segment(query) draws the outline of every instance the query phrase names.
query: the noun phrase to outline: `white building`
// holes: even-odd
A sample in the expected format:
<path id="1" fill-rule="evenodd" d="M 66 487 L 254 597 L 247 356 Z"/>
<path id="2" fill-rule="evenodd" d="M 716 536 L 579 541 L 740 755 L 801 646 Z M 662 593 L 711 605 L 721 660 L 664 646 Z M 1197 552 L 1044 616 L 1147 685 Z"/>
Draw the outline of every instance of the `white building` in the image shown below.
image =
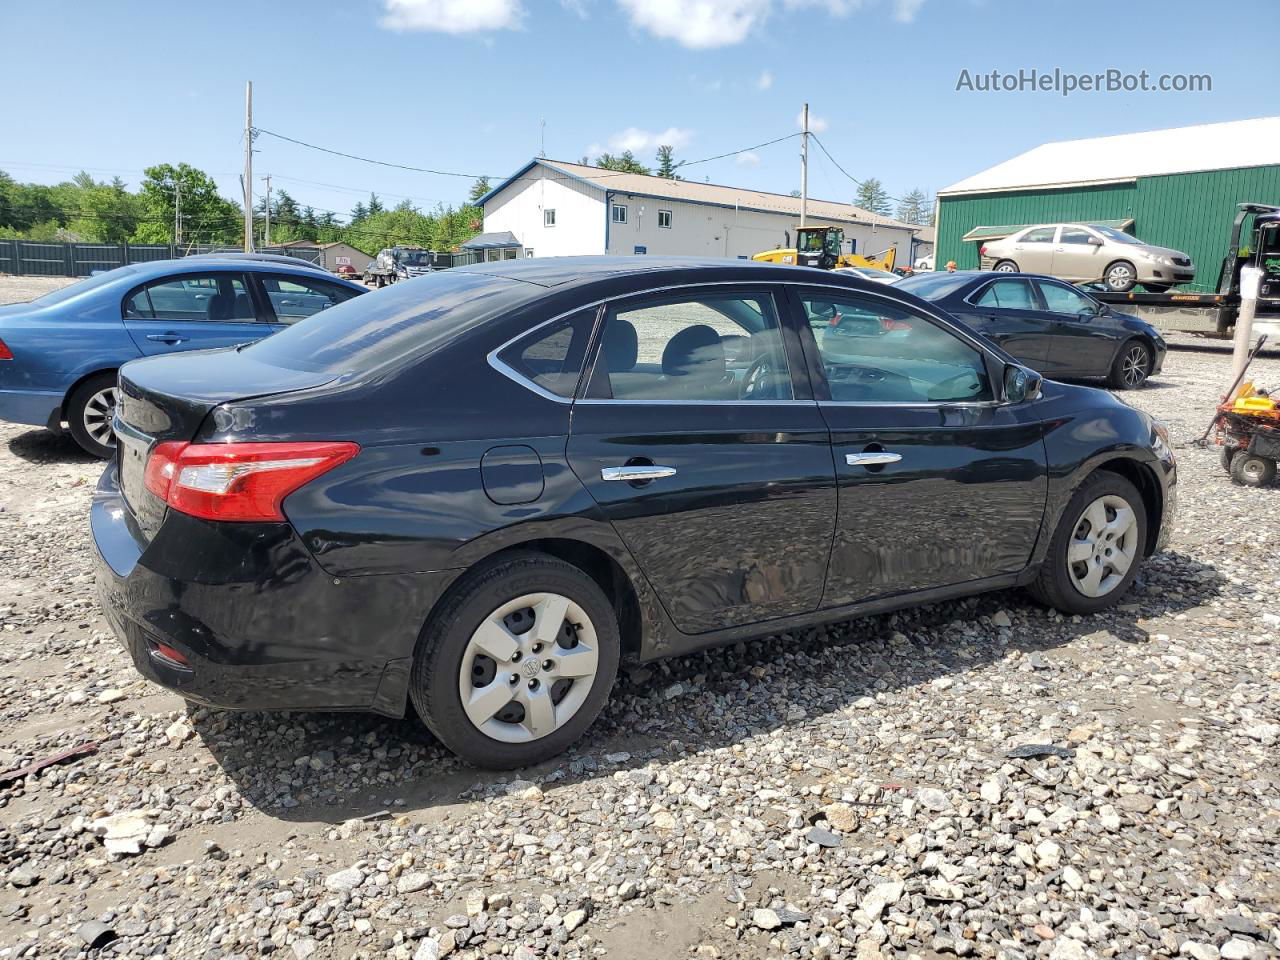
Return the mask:
<path id="1" fill-rule="evenodd" d="M 623 173 L 561 161 L 535 159 L 478 200 L 483 209 L 485 234 L 509 232 L 518 240 L 524 256 L 610 255 L 682 255 L 745 258 L 769 249 L 794 245 L 800 207 L 800 198 L 693 181 Z M 847 204 L 809 199 L 807 224 L 841 226 L 845 235 L 845 251 L 873 256 L 895 246 L 898 265 L 909 265 L 913 233 L 920 228 Z"/>

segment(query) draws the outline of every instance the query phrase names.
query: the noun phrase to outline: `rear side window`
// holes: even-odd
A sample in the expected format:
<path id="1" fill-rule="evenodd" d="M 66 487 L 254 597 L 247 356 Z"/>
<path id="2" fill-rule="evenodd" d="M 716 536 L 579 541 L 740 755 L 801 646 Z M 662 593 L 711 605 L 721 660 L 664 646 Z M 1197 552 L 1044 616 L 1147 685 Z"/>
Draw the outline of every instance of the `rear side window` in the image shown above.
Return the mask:
<path id="1" fill-rule="evenodd" d="M 260 274 L 260 279 L 278 321 L 282 323 L 293 323 L 353 298 L 357 292 L 337 284 L 320 279 L 305 278 L 288 275 Z"/>
<path id="2" fill-rule="evenodd" d="M 242 349 L 257 361 L 293 369 L 339 374 L 369 370 L 405 358 L 418 357 L 448 343 L 464 333 L 529 301 L 544 290 L 540 286 L 468 271 L 464 268 L 435 272 L 414 280 L 399 283 L 370 296 L 359 296 L 321 312 L 270 337 Z"/>
<path id="3" fill-rule="evenodd" d="M 979 306 L 996 308 L 1030 310 L 1038 309 L 1029 284 L 1024 280 L 997 280 L 987 287 L 977 302 Z"/>
<path id="4" fill-rule="evenodd" d="M 126 319 L 173 321 L 248 322 L 258 320 L 243 274 L 228 272 L 189 274 L 161 279 L 145 285 L 127 294 L 121 308 Z"/>
<path id="5" fill-rule="evenodd" d="M 1019 242 L 1033 242 L 1050 243 L 1053 241 L 1056 227 L 1041 227 L 1028 231 L 1021 237 Z"/>
<path id="6" fill-rule="evenodd" d="M 522 378 L 559 397 L 572 399 L 579 379 L 596 313 L 593 308 L 541 327 L 507 347 L 498 356 L 500 361 Z"/>

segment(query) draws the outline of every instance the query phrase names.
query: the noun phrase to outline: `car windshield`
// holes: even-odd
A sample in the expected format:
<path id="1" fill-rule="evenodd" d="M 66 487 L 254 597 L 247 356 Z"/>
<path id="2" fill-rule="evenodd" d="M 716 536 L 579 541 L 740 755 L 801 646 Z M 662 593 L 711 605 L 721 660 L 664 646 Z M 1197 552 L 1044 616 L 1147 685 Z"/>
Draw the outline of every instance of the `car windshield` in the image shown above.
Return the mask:
<path id="1" fill-rule="evenodd" d="M 895 283 L 895 288 L 905 290 L 924 299 L 933 301 L 942 299 L 972 280 L 972 276 L 948 273 L 922 273 L 902 278 Z"/>
<path id="2" fill-rule="evenodd" d="M 438 271 L 382 291 L 375 297 L 356 297 L 318 313 L 277 334 L 243 348 L 244 354 L 261 362 L 292 369 L 330 373 L 336 375 L 369 370 L 404 357 L 419 356 L 529 299 L 542 288 L 504 278 L 456 271 Z"/>
<path id="3" fill-rule="evenodd" d="M 137 272 L 132 266 L 122 266 L 106 272 L 85 278 L 69 285 L 53 291 L 35 299 L 30 302 L 44 306 L 54 305 L 81 295 L 99 287 L 114 282 L 124 276 Z"/>
<path id="4" fill-rule="evenodd" d="M 402 251 L 400 261 L 406 265 L 417 266 L 429 265 L 430 261 L 430 255 L 428 251 L 415 251 Z"/>
<path id="5" fill-rule="evenodd" d="M 1129 244 L 1141 244 L 1142 242 L 1135 237 L 1122 231 L 1110 227 L 1104 226 L 1090 225 L 1090 228 L 1094 230 L 1109 240 L 1120 243 Z"/>

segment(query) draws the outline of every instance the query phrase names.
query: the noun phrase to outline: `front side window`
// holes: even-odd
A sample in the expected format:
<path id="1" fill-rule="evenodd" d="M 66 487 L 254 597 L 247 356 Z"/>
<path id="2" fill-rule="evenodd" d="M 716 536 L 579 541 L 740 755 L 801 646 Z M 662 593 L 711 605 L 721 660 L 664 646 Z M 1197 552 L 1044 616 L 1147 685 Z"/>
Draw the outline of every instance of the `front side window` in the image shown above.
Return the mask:
<path id="1" fill-rule="evenodd" d="M 257 321 L 256 314 L 245 279 L 240 273 L 191 274 L 158 280 L 127 294 L 122 306 L 124 318 L 175 321 L 207 321 L 216 322 Z"/>
<path id="2" fill-rule="evenodd" d="M 658 300 L 610 309 L 603 329 L 592 392 L 618 400 L 664 403 L 790 400 L 794 396 L 777 313 L 772 297 L 765 294 L 741 295 L 720 292 Z"/>
<path id="3" fill-rule="evenodd" d="M 627 221 L 627 215 L 628 211 L 626 205 L 618 204 L 612 205 L 612 221 L 615 223 L 625 224 Z"/>
<path id="4" fill-rule="evenodd" d="M 657 217 L 659 228 L 663 228 L 670 229 L 672 225 L 672 211 L 667 209 L 659 209 Z"/>
<path id="5" fill-rule="evenodd" d="M 273 274 L 262 274 L 260 278 L 267 296 L 271 303 L 279 323 L 291 324 L 357 296 L 357 292 L 324 280 Z"/>
<path id="6" fill-rule="evenodd" d="M 502 351 L 497 357 L 517 374 L 556 396 L 571 399 L 577 385 L 596 313 L 593 308 L 538 328 Z"/>
<path id="7" fill-rule="evenodd" d="M 931 320 L 901 307 L 874 299 L 841 296 L 838 300 L 818 296 L 801 298 L 815 338 L 833 402 L 918 403 L 966 402 L 992 400 L 993 394 L 981 352 Z"/>
<path id="8" fill-rule="evenodd" d="M 994 280 L 976 301 L 978 306 L 997 309 L 1032 310 L 1038 309 L 1029 282 L 1020 279 Z"/>
<path id="9" fill-rule="evenodd" d="M 544 227 L 554 227 L 556 224 L 556 213 L 555 209 L 544 209 Z"/>
<path id="10" fill-rule="evenodd" d="M 1056 229 L 1055 227 L 1040 227 L 1028 231 L 1021 237 L 1019 242 L 1042 243 L 1052 243 Z"/>
<path id="11" fill-rule="evenodd" d="M 1080 227 L 1070 227 L 1064 226 L 1062 229 L 1059 242 L 1063 244 L 1088 245 L 1094 236 L 1088 231 Z"/>
<path id="12" fill-rule="evenodd" d="M 1093 316 L 1096 312 L 1094 301 L 1075 290 L 1064 285 L 1040 282 L 1038 285 L 1048 310 L 1053 312 L 1077 315 L 1084 313 Z"/>

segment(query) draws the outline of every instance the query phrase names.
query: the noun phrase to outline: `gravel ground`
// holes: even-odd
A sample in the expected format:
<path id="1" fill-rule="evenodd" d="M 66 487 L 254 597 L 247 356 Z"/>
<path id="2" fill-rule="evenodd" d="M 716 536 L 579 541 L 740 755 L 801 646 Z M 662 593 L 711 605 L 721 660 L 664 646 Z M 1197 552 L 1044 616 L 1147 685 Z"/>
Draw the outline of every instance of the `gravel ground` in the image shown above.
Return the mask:
<path id="1" fill-rule="evenodd" d="M 791 634 L 625 671 L 609 708 L 576 751 L 513 777 L 480 773 L 453 760 L 416 724 L 360 715 L 235 714 L 194 708 L 137 677 L 95 607 L 85 514 L 100 468 L 62 437 L 0 424 L 0 772 L 89 741 L 98 751 L 0 785 L 0 957 L 146 956 L 248 958 L 618 957 L 622 958 L 1129 957 L 1255 958 L 1280 956 L 1280 601 L 1280 491 L 1233 487 L 1210 450 L 1181 449 L 1180 522 L 1170 550 L 1147 564 L 1132 593 L 1113 614 L 1065 619 L 1012 591 Z M 1164 418 L 1182 441 L 1201 433 L 1225 374 L 1222 353 L 1176 352 L 1155 383 L 1128 400 Z M 1280 360 L 1262 361 L 1256 377 L 1280 388 Z"/>

